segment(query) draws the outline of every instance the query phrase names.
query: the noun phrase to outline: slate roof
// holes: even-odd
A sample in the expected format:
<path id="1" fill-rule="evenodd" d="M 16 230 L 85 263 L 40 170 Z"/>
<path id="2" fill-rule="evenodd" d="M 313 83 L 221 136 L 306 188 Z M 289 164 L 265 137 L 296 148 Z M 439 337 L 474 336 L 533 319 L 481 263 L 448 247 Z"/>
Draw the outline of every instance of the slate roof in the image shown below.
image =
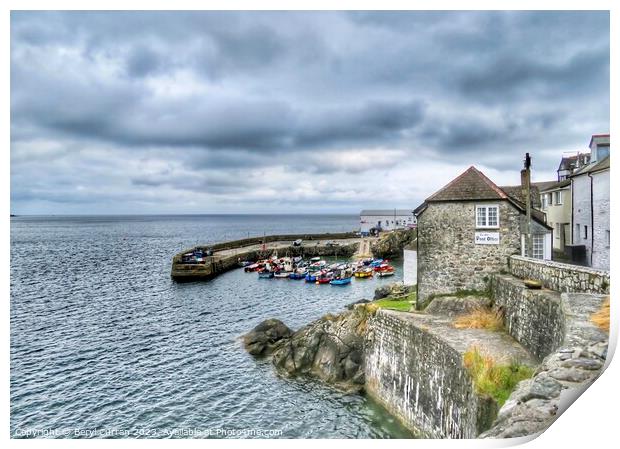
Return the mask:
<path id="1" fill-rule="evenodd" d="M 607 157 L 598 162 L 592 163 L 588 165 L 573 173 L 571 176 L 572 177 L 578 176 L 583 174 L 595 172 L 604 170 L 610 168 L 610 156 Z"/>
<path id="2" fill-rule="evenodd" d="M 388 209 L 384 210 L 363 210 L 360 212 L 360 216 L 389 216 L 398 215 L 396 216 L 412 215 L 413 211 L 410 209 Z"/>
<path id="3" fill-rule="evenodd" d="M 471 166 L 464 172 L 445 186 L 426 199 L 423 203 L 413 211 L 416 216 L 420 214 L 425 210 L 429 203 L 453 201 L 503 200 L 507 200 L 518 209 L 525 213 L 525 203 L 523 199 L 520 186 L 508 186 L 500 188 L 482 173 L 473 166 Z M 533 186 L 536 193 L 532 192 L 532 196 L 536 195 L 535 199 L 532 203 L 533 207 L 531 212 L 534 219 L 546 227 L 552 229 L 545 223 L 545 214 L 541 211 L 536 209 L 536 205 L 540 202 L 538 190 L 538 186 Z"/>
<path id="4" fill-rule="evenodd" d="M 426 199 L 426 202 L 449 201 L 478 200 L 484 200 L 507 199 L 508 195 L 481 172 L 472 166 L 441 189 Z"/>
<path id="5" fill-rule="evenodd" d="M 523 195 L 522 186 L 518 185 L 519 186 L 500 186 L 500 190 L 501 189 L 508 194 L 508 196 L 524 204 L 525 204 L 525 199 Z M 531 201 L 532 207 L 537 208 L 541 207 L 540 200 L 540 191 L 539 186 L 532 182 L 530 190 Z"/>
<path id="6" fill-rule="evenodd" d="M 543 188 L 539 188 L 540 192 L 546 192 L 558 189 L 564 187 L 569 186 L 571 182 L 570 179 L 565 179 L 567 180 L 552 182 L 554 183 L 550 183 Z"/>
<path id="7" fill-rule="evenodd" d="M 590 153 L 579 153 L 576 155 L 563 157 L 558 168 L 558 171 L 567 170 L 573 171 L 579 166 L 587 165 L 590 161 L 590 157 L 591 157 Z"/>

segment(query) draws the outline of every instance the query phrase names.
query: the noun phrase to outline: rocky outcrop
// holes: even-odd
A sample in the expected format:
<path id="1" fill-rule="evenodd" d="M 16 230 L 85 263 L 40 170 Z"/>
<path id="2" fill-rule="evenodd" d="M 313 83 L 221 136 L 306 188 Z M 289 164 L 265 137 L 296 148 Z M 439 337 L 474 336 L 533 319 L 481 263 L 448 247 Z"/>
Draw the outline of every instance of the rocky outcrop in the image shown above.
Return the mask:
<path id="1" fill-rule="evenodd" d="M 396 230 L 384 234 L 375 242 L 371 244 L 371 251 L 374 256 L 383 258 L 403 256 L 402 255 L 404 247 L 412 244 L 417 237 L 417 231 L 414 229 L 406 229 L 402 230 Z"/>
<path id="2" fill-rule="evenodd" d="M 355 307 L 338 315 L 327 315 L 317 320 L 293 333 L 287 334 L 285 325 L 277 320 L 267 320 L 244 337 L 246 349 L 253 355 L 271 354 L 274 366 L 284 375 L 293 376 L 302 374 L 310 375 L 349 391 L 361 390 L 364 383 L 364 339 L 367 316 L 364 307 Z"/>
<path id="3" fill-rule="evenodd" d="M 289 338 L 294 333 L 284 323 L 276 319 L 269 319 L 264 321 L 257 326 L 250 332 L 243 336 L 243 342 L 246 349 L 251 355 L 260 356 L 269 355 L 274 349 L 279 342 L 283 339 Z"/>
<path id="4" fill-rule="evenodd" d="M 599 376 L 607 355 L 607 342 L 596 342 L 583 347 L 566 348 L 550 355 L 543 362 L 534 378 L 520 382 L 518 386 L 501 409 L 492 428 L 480 436 L 480 438 L 507 438 L 518 437 L 535 434 L 543 431 L 548 428 L 561 413 L 562 403 L 571 402 L 582 392 Z M 563 397 L 569 400 L 562 401 Z"/>
<path id="5" fill-rule="evenodd" d="M 398 297 L 407 295 L 416 291 L 416 286 L 406 286 L 402 283 L 393 283 L 376 288 L 374 294 L 374 300 L 382 299 L 389 297 Z"/>

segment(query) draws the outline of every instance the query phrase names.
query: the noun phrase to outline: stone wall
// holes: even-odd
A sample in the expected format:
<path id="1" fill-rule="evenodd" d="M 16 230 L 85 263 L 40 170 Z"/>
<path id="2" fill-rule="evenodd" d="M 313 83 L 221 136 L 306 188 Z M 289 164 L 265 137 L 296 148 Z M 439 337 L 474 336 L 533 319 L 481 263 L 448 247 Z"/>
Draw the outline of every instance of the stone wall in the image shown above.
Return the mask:
<path id="1" fill-rule="evenodd" d="M 469 373 L 462 366 L 461 355 L 447 344 L 434 336 L 386 311 L 381 310 L 377 313 L 370 324 L 373 332 L 373 339 L 366 356 L 366 391 L 410 428 L 416 430 L 421 436 L 435 438 L 473 438 L 478 434 L 477 423 L 478 409 L 481 405 L 473 389 L 473 384 Z"/>
<path id="2" fill-rule="evenodd" d="M 531 290 L 526 288 L 520 280 L 508 275 L 494 275 L 492 283 L 492 295 L 495 307 L 500 308 L 504 316 L 504 324 L 508 333 L 538 358 L 542 359 L 562 344 L 565 333 L 565 319 L 561 304 L 559 293 L 547 290 Z"/>
<path id="3" fill-rule="evenodd" d="M 484 290 L 487 286 L 486 282 L 492 274 L 507 268 L 508 256 L 520 253 L 520 212 L 506 201 L 491 202 L 486 203 L 500 205 L 499 219 L 500 229 L 485 229 L 489 232 L 500 232 L 500 241 L 498 245 L 474 244 L 475 228 L 475 206 L 486 202 L 452 202 L 430 203 L 425 211 L 418 218 L 418 308 L 422 308 L 433 294 L 453 293 L 458 290 Z"/>
<path id="4" fill-rule="evenodd" d="M 608 294 L 610 286 L 610 275 L 609 271 L 600 270 L 568 264 L 550 261 L 545 261 L 518 256 L 511 256 L 509 263 L 509 269 L 510 273 L 517 277 L 524 279 L 533 279 L 541 281 L 544 287 L 561 292 L 576 292 L 587 293 Z"/>

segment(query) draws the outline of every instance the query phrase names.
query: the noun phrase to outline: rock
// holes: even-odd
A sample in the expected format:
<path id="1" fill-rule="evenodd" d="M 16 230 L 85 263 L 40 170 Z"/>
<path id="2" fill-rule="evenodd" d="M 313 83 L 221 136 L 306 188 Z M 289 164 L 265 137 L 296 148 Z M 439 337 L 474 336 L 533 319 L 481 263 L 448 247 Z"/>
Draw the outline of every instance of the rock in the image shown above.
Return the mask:
<path id="1" fill-rule="evenodd" d="M 382 299 L 389 296 L 391 293 L 391 286 L 389 285 L 384 285 L 386 286 L 381 286 L 375 289 L 374 296 L 374 300 Z"/>
<path id="2" fill-rule="evenodd" d="M 350 311 L 346 311 L 337 316 L 326 316 L 308 325 L 294 333 L 291 337 L 274 350 L 272 356 L 272 362 L 279 371 L 288 375 L 308 374 L 319 378 L 325 381 L 345 388 L 353 386 L 357 388 L 364 383 L 363 361 L 364 357 L 364 337 L 362 329 L 367 316 L 363 308 L 355 308 Z"/>
<path id="3" fill-rule="evenodd" d="M 592 359 L 584 358 L 575 358 L 577 359 L 572 359 L 564 361 L 561 366 L 567 368 L 578 368 L 586 370 L 597 370 L 601 369 L 603 365 L 600 361 Z"/>
<path id="4" fill-rule="evenodd" d="M 381 286 L 375 289 L 374 300 L 382 299 L 387 297 L 394 296 L 404 296 L 416 291 L 416 286 L 406 286 L 402 283 L 393 283 L 383 286 Z"/>
<path id="5" fill-rule="evenodd" d="M 404 247 L 414 243 L 417 237 L 417 231 L 414 229 L 406 229 L 402 230 L 397 230 L 385 233 L 375 242 L 371 244 L 371 251 L 374 257 L 378 257 L 385 258 L 389 257 L 402 256 Z"/>
<path id="6" fill-rule="evenodd" d="M 369 303 L 370 301 L 366 299 L 362 299 L 351 303 L 350 303 L 345 306 L 347 310 L 352 310 L 356 305 Z"/>
<path id="7" fill-rule="evenodd" d="M 491 306 L 491 302 L 490 298 L 481 296 L 468 296 L 464 297 L 450 296 L 441 297 L 437 297 L 425 308 L 425 312 L 432 315 L 436 315 L 455 316 L 470 313 L 477 309 L 486 309 Z"/>
<path id="8" fill-rule="evenodd" d="M 535 377 L 526 393 L 521 400 L 524 402 L 534 399 L 550 399 L 558 397 L 563 387 L 562 387 L 561 383 L 544 373 L 542 373 Z"/>
<path id="9" fill-rule="evenodd" d="M 249 353 L 256 356 L 267 355 L 271 353 L 277 344 L 283 340 L 288 338 L 294 333 L 284 323 L 276 319 L 269 319 L 262 322 L 247 334 L 243 336 L 243 342 L 246 349 Z"/>
<path id="10" fill-rule="evenodd" d="M 594 344 L 589 346 L 587 352 L 603 360 L 606 360 L 608 347 L 608 343 L 606 342 L 598 342 Z"/>
<path id="11" fill-rule="evenodd" d="M 557 368 L 549 371 L 549 376 L 560 381 L 571 382 L 575 383 L 582 382 L 590 378 L 591 374 L 587 371 L 579 370 L 575 368 Z"/>

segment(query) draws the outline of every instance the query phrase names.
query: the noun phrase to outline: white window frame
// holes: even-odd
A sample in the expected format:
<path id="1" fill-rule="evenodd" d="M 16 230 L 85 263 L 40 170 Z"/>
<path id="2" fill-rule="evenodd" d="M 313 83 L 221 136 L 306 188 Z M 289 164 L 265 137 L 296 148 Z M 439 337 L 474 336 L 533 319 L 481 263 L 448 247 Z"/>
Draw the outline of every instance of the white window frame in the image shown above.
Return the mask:
<path id="1" fill-rule="evenodd" d="M 479 204 L 481 205 L 476 205 L 475 210 L 475 229 L 498 229 L 500 226 L 500 210 L 499 205 L 495 204 Z M 489 225 L 489 209 L 493 208 L 497 210 L 496 211 L 497 225 Z M 480 209 L 485 209 L 484 215 L 485 221 L 484 225 L 478 223 L 479 211 Z"/>
<path id="2" fill-rule="evenodd" d="M 562 205 L 563 203 L 563 192 L 560 190 L 554 192 L 554 197 L 556 206 L 557 205 Z"/>
<path id="3" fill-rule="evenodd" d="M 548 195 L 545 194 L 541 195 L 542 210 L 546 210 L 548 205 L 547 202 L 547 196 Z"/>

